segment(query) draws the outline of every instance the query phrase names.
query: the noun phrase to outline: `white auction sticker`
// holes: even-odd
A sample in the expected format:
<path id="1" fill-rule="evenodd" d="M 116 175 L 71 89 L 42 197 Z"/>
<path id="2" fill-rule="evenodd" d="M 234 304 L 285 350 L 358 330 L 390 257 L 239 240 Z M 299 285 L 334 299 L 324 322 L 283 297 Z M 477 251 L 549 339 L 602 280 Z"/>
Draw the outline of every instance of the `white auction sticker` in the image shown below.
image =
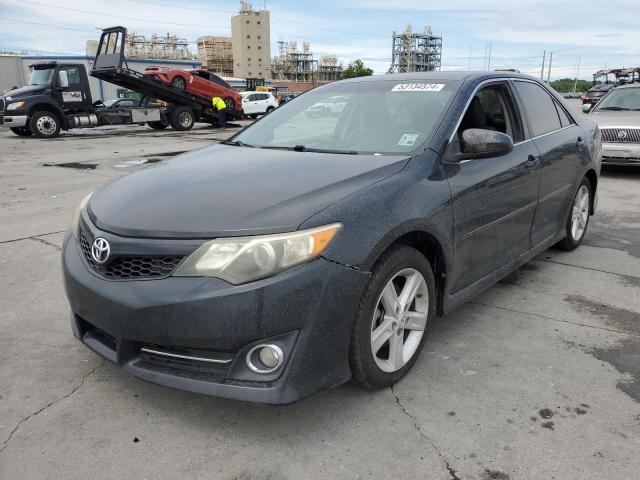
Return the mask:
<path id="1" fill-rule="evenodd" d="M 407 91 L 434 92 L 438 92 L 442 90 L 445 86 L 445 84 L 423 83 L 405 83 L 401 84 L 396 84 L 390 91 Z"/>
<path id="2" fill-rule="evenodd" d="M 406 146 L 410 147 L 414 145 L 416 141 L 419 136 L 419 134 L 403 134 L 401 138 L 398 143 L 399 146 Z"/>

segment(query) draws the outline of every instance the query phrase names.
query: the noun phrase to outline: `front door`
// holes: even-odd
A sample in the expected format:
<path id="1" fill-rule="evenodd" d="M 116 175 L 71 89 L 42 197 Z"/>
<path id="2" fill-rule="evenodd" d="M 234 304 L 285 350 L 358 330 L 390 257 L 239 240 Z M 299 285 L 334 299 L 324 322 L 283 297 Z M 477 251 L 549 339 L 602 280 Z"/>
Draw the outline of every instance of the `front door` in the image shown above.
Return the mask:
<path id="1" fill-rule="evenodd" d="M 54 80 L 55 90 L 55 95 L 63 109 L 68 110 L 82 110 L 87 104 L 87 99 L 83 74 L 84 67 L 79 65 L 61 66 Z"/>
<path id="2" fill-rule="evenodd" d="M 453 199 L 454 221 L 454 255 L 455 277 L 453 281 L 454 292 L 476 282 L 530 249 L 531 245 L 530 233 L 538 200 L 539 180 L 539 153 L 535 143 L 525 140 L 523 124 L 510 87 L 507 82 L 495 82 L 483 87 L 477 92 L 467 108 L 459 128 L 449 148 L 452 155 L 459 151 L 459 139 L 462 132 L 469 128 L 480 128 L 499 131 L 512 137 L 515 146 L 511 153 L 498 157 L 466 160 L 448 166 L 451 170 L 449 181 Z"/>

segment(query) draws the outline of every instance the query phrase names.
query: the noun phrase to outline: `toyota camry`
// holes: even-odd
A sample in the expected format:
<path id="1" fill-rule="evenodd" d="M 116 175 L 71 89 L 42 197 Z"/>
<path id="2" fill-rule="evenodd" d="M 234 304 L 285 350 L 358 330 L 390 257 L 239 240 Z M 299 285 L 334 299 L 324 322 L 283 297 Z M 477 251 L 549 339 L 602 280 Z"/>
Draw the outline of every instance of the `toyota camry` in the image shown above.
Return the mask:
<path id="1" fill-rule="evenodd" d="M 533 77 L 509 72 L 477 73 L 442 72 L 376 76 L 332 83 L 306 92 L 220 144 L 195 151 L 120 178 L 88 195 L 79 205 L 63 246 L 64 277 L 73 333 L 88 348 L 144 380 L 199 393 L 265 403 L 289 403 L 350 380 L 365 388 L 378 389 L 394 384 L 414 366 L 436 316 L 442 316 L 553 245 L 572 250 L 581 244 L 596 206 L 602 142 L 595 123 L 568 107 L 560 96 Z M 308 115 L 310 107 L 343 98 L 340 110 Z"/>

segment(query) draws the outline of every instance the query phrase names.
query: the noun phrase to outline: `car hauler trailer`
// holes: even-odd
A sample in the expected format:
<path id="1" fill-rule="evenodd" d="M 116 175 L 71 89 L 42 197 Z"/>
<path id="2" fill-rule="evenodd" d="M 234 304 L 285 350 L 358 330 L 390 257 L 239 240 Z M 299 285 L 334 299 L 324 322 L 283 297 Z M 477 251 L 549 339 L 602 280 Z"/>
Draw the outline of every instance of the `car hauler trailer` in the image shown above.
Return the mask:
<path id="1" fill-rule="evenodd" d="M 85 67 L 81 64 L 51 62 L 34 64 L 28 86 L 10 91 L 5 97 L 0 97 L 0 126 L 8 127 L 16 134 L 22 136 L 35 135 L 42 138 L 52 138 L 58 136 L 61 129 L 84 128 L 106 125 L 134 124 L 145 123 L 155 129 L 163 129 L 170 125 L 174 130 L 189 130 L 197 120 L 217 125 L 217 113 L 213 111 L 210 100 L 174 88 L 128 67 L 124 53 L 124 48 L 127 31 L 123 26 L 103 29 L 90 75 L 94 77 L 140 93 L 143 97 L 137 107 L 112 109 L 104 107 L 101 102 L 93 102 Z M 227 113 L 233 118 L 242 118 L 242 110 Z M 152 99 L 161 100 L 166 106 L 148 103 Z"/>

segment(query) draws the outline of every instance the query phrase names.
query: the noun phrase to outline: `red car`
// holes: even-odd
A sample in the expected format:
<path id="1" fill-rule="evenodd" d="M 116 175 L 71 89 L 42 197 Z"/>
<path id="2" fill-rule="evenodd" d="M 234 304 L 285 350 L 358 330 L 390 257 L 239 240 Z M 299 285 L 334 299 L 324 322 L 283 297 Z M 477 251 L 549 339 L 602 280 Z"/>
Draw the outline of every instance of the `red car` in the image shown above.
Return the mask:
<path id="1" fill-rule="evenodd" d="M 144 75 L 155 77 L 164 83 L 171 86 L 176 89 L 210 99 L 217 96 L 224 100 L 229 110 L 242 110 L 242 97 L 226 82 L 221 78 L 215 74 L 206 70 L 196 69 L 168 69 L 154 66 L 150 66 L 145 70 Z"/>

